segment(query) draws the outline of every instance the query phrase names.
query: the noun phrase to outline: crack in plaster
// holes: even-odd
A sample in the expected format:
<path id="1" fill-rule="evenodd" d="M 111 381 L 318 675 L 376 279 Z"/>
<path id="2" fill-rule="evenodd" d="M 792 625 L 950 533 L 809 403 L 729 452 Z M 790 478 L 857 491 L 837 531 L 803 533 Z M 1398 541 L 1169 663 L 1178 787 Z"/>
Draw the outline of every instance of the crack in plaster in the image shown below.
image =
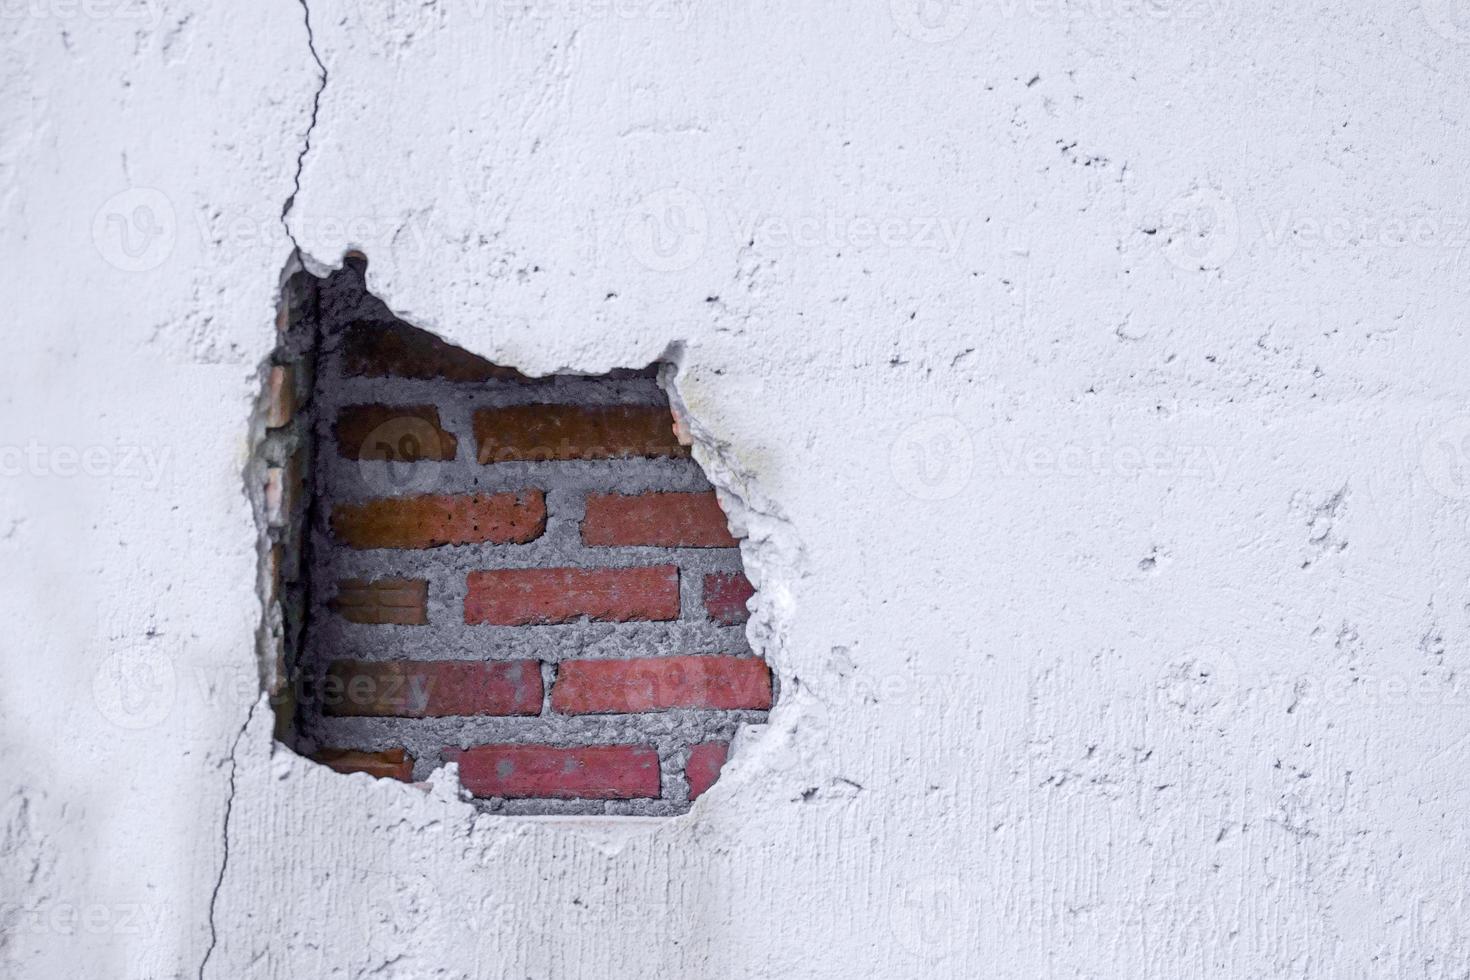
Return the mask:
<path id="1" fill-rule="evenodd" d="M 282 224 L 288 239 L 300 254 L 300 249 L 289 226 L 289 215 L 299 192 L 305 159 L 311 149 L 311 137 L 317 124 L 321 98 L 328 82 L 328 72 L 315 46 L 308 0 L 300 0 L 307 34 L 308 49 L 320 72 L 320 83 L 314 93 L 310 120 L 303 137 L 302 147 L 297 157 L 297 163 L 293 181 L 293 190 L 284 203 L 281 215 Z"/>
<path id="2" fill-rule="evenodd" d="M 223 854 L 209 903 L 208 922 L 210 933 L 210 942 L 201 961 L 198 973 L 199 980 L 204 980 L 207 965 L 217 945 L 218 937 L 215 919 L 217 901 L 222 888 L 229 861 L 229 828 L 236 792 L 236 780 L 238 769 L 238 749 L 253 719 L 260 700 L 255 700 L 251 705 L 244 720 L 233 741 L 229 758 L 230 765 L 229 790 L 226 798 L 222 827 Z"/>

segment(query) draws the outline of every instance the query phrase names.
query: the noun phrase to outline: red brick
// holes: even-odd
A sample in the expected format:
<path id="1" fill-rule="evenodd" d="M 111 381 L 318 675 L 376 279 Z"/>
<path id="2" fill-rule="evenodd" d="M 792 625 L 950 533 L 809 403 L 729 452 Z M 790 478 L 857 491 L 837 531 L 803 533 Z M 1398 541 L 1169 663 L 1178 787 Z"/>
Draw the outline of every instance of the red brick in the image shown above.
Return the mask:
<path id="1" fill-rule="evenodd" d="M 401 322 L 357 321 L 350 326 L 343 339 L 343 371 L 346 376 L 393 377 L 419 379 L 441 379 L 453 382 L 481 382 L 493 379 L 531 381 L 515 369 L 495 365 L 483 358 L 448 343 L 428 332 Z"/>
<path id="2" fill-rule="evenodd" d="M 347 405 L 339 412 L 334 429 L 339 453 L 343 458 L 385 460 L 410 463 L 427 460 L 454 460 L 457 449 L 456 437 L 441 427 L 439 412 L 434 406 L 394 406 L 378 404 Z"/>
<path id="3" fill-rule="evenodd" d="M 331 530 L 338 540 L 352 548 L 397 548 L 422 549 L 450 545 L 481 543 L 524 543 L 539 537 L 545 529 L 546 513 L 544 495 L 539 491 L 528 490 L 515 493 L 461 495 L 430 495 L 401 498 L 379 498 L 359 504 L 339 504 L 332 509 Z"/>
<path id="4" fill-rule="evenodd" d="M 377 778 L 392 778 L 407 782 L 411 780 L 414 760 L 403 748 L 399 748 L 377 752 L 324 748 L 312 754 L 311 759 L 342 773 L 364 772 Z"/>
<path id="5" fill-rule="evenodd" d="M 674 565 L 586 569 L 570 568 L 485 570 L 468 573 L 465 621 L 470 624 L 519 625 L 566 623 L 585 617 L 595 621 L 668 621 L 679 616 L 678 568 Z"/>
<path id="6" fill-rule="evenodd" d="M 538 404 L 478 410 L 474 416 L 474 430 L 478 448 L 478 461 L 483 464 L 519 460 L 542 461 L 587 460 L 644 457 L 685 457 L 689 451 L 675 439 L 672 416 L 668 408 L 659 406 L 585 406 Z"/>
<path id="7" fill-rule="evenodd" d="M 445 757 L 459 762 L 461 783 L 475 796 L 514 798 L 600 799 L 658 798 L 661 788 L 658 754 L 651 746 L 622 745 L 565 748 L 542 745 L 485 745 L 463 750 L 448 750 Z"/>
<path id="8" fill-rule="evenodd" d="M 327 715 L 342 716 L 411 718 L 484 715 L 537 715 L 542 708 L 543 690 L 539 662 L 531 660 L 496 662 L 464 661 L 412 661 L 370 662 L 339 660 L 331 663 L 322 694 L 323 709 Z"/>
<path id="9" fill-rule="evenodd" d="M 691 493 L 663 492 L 629 496 L 614 494 L 592 494 L 587 497 L 582 532 L 584 543 L 591 546 L 726 547 L 734 547 L 737 543 L 730 533 L 726 517 L 713 492 Z"/>
<path id="10" fill-rule="evenodd" d="M 733 625 L 746 622 L 749 618 L 748 600 L 754 595 L 754 588 L 743 573 L 714 573 L 705 576 L 703 599 L 708 618 L 719 625 Z"/>
<path id="11" fill-rule="evenodd" d="M 422 579 L 385 578 L 374 580 L 349 579 L 338 581 L 338 593 L 330 602 L 330 607 L 347 621 L 363 624 L 427 625 L 427 581 Z"/>
<path id="12" fill-rule="evenodd" d="M 769 709 L 772 691 L 770 671 L 761 659 L 723 656 L 679 656 L 614 660 L 574 660 L 561 663 L 552 692 L 552 710 L 566 714 L 597 714 L 634 713 L 682 708 L 717 709 Z"/>
<path id="13" fill-rule="evenodd" d="M 720 742 L 711 742 L 695 745 L 690 751 L 685 771 L 691 803 L 712 786 L 717 779 L 728 755 L 728 743 Z"/>

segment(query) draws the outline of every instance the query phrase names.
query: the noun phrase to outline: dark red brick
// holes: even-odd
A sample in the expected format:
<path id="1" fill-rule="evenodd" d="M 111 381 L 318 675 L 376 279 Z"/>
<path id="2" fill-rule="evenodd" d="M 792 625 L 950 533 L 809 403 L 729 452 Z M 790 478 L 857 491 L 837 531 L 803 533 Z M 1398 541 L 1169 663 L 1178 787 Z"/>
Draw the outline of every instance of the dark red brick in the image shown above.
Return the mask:
<path id="1" fill-rule="evenodd" d="M 461 784 L 472 794 L 482 797 L 576 799 L 615 799 L 658 798 L 661 788 L 658 754 L 651 746 L 623 745 L 564 748 L 542 745 L 485 745 L 463 750 L 447 750 L 444 756 L 459 763 Z"/>
<path id="2" fill-rule="evenodd" d="M 715 783 L 727 759 L 729 745 L 724 742 L 709 742 L 695 745 L 690 751 L 685 770 L 685 775 L 688 786 L 690 802 L 694 801 Z"/>
<path id="3" fill-rule="evenodd" d="M 364 772 L 377 778 L 392 778 L 407 782 L 411 780 L 414 760 L 403 748 L 374 752 L 340 749 L 324 748 L 312 754 L 311 759 L 342 773 Z"/>
<path id="4" fill-rule="evenodd" d="M 713 492 L 691 493 L 659 492 L 632 496 L 613 494 L 592 494 L 587 497 L 582 532 L 584 543 L 591 546 L 727 547 L 738 544 L 730 533 L 727 520 Z"/>
<path id="5" fill-rule="evenodd" d="M 719 625 L 733 625 L 746 622 L 749 618 L 748 600 L 754 595 L 754 588 L 743 573 L 714 573 L 705 576 L 703 599 L 708 618 Z"/>
<path id="6" fill-rule="evenodd" d="M 614 660 L 572 660 L 561 663 L 552 691 L 552 710 L 566 714 L 636 713 L 681 708 L 714 709 L 769 709 L 772 692 L 770 672 L 764 661 L 756 658 L 720 656 L 677 656 Z"/>
<path id="7" fill-rule="evenodd" d="M 344 374 L 348 376 L 389 377 L 416 379 L 441 379 L 453 382 L 482 382 L 496 379 L 526 382 L 531 380 L 514 369 L 495 365 L 483 358 L 450 344 L 430 333 L 401 322 L 357 321 L 346 330 L 342 345 Z"/>
<path id="8" fill-rule="evenodd" d="M 588 406 L 537 404 L 478 410 L 473 417 L 480 464 L 522 460 L 541 461 L 590 460 L 647 457 L 686 457 L 689 451 L 674 437 L 672 413 L 664 406 Z"/>
<path id="9" fill-rule="evenodd" d="M 678 568 L 671 565 L 646 567 L 581 569 L 573 568 L 479 570 L 468 574 L 465 620 L 469 624 L 518 625 L 566 623 L 586 617 L 594 621 L 671 621 L 679 616 Z"/>
<path id="10" fill-rule="evenodd" d="M 323 712 L 335 716 L 388 717 L 412 718 L 485 715 L 506 716 L 540 714 L 544 692 L 538 661 L 529 660 L 487 662 L 473 661 L 409 661 L 371 662 L 340 660 L 331 663 L 322 693 Z"/>
<path id="11" fill-rule="evenodd" d="M 359 504 L 339 504 L 332 509 L 331 526 L 334 537 L 350 547 L 362 549 L 379 548 L 423 549 L 449 545 L 480 543 L 524 543 L 539 537 L 544 532 L 546 515 L 544 495 L 539 491 L 528 490 L 515 493 L 460 495 L 429 495 L 401 498 L 379 498 Z"/>
<path id="12" fill-rule="evenodd" d="M 454 460 L 457 449 L 456 437 L 442 428 L 438 409 L 432 406 L 395 406 L 375 404 L 345 406 L 338 414 L 334 429 L 339 453 L 344 458 L 357 460 L 370 459 L 407 463 L 429 460 Z"/>

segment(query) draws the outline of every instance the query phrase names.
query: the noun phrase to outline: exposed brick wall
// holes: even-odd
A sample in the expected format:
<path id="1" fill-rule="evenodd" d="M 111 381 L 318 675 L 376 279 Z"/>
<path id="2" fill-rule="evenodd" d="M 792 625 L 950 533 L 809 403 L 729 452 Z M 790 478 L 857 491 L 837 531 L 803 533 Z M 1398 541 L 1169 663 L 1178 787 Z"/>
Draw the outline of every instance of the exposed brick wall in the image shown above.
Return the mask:
<path id="1" fill-rule="evenodd" d="M 463 784 L 491 810 L 516 813 L 671 814 L 681 812 L 716 780 L 738 727 L 763 721 L 775 695 L 771 673 L 744 636 L 749 590 L 735 540 L 710 484 L 674 433 L 671 411 L 653 370 L 530 379 L 399 322 L 361 288 L 360 267 L 351 267 L 323 282 L 317 309 L 320 342 L 315 359 L 309 622 L 301 663 L 297 740 L 302 750 L 333 769 L 399 779 L 422 779 L 446 761 L 458 761 Z"/>

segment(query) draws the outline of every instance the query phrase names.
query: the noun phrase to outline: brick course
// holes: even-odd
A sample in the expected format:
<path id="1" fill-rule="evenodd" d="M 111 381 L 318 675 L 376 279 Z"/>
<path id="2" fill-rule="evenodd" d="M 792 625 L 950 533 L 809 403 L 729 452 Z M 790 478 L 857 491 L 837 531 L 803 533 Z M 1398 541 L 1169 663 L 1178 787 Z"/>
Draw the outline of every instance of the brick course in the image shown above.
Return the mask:
<path id="1" fill-rule="evenodd" d="M 407 462 L 453 460 L 457 451 L 457 438 L 441 427 L 438 410 L 433 406 L 393 406 L 377 404 L 350 405 L 341 410 L 336 421 L 335 432 L 339 453 L 345 458 L 354 460 L 373 459 Z"/>
<path id="2" fill-rule="evenodd" d="M 331 608 L 344 619 L 354 623 L 376 625 L 427 625 L 427 582 L 422 579 L 386 578 L 377 580 L 347 579 L 339 581 L 337 594 L 330 602 Z"/>
<path id="3" fill-rule="evenodd" d="M 415 718 L 486 715 L 501 716 L 538 714 L 542 708 L 543 688 L 539 665 L 533 661 L 489 662 L 472 661 L 388 662 L 368 662 L 340 660 L 330 664 L 321 697 L 325 714 L 342 716 Z"/>
<path id="4" fill-rule="evenodd" d="M 771 698 L 770 671 L 760 659 L 719 656 L 678 656 L 616 660 L 577 660 L 561 663 L 552 695 L 552 709 L 566 714 L 633 713 L 683 708 L 700 709 L 768 709 Z"/>
<path id="5" fill-rule="evenodd" d="M 458 752 L 450 751 L 447 756 L 459 763 L 461 782 L 472 794 L 484 797 L 574 799 L 612 799 L 657 798 L 660 793 L 660 771 L 658 753 L 650 746 L 620 745 L 566 748 L 541 745 L 485 745 Z"/>
<path id="6" fill-rule="evenodd" d="M 479 462 L 595 460 L 643 457 L 683 457 L 689 453 L 675 438 L 670 410 L 657 406 L 592 406 L 536 404 L 477 410 L 473 419 Z"/>
<path id="7" fill-rule="evenodd" d="M 588 496 L 582 529 L 584 542 L 591 546 L 724 547 L 735 547 L 737 543 L 730 533 L 726 517 L 719 505 L 714 493 L 656 492 L 633 496 L 617 494 L 596 494 Z"/>
<path id="8" fill-rule="evenodd" d="M 406 782 L 411 780 L 414 759 L 401 748 L 375 752 L 338 749 L 321 749 L 311 755 L 313 759 L 341 773 L 347 774 L 362 772 L 378 778 L 391 778 Z"/>
<path id="9" fill-rule="evenodd" d="M 403 498 L 380 498 L 357 504 L 339 504 L 332 509 L 331 532 L 342 543 L 357 549 L 387 548 L 420 549 L 478 543 L 526 543 L 540 536 L 545 529 L 546 515 L 544 496 L 539 490 L 514 493 L 459 495 L 426 495 Z"/>
<path id="10" fill-rule="evenodd" d="M 565 623 L 584 617 L 601 622 L 662 621 L 678 618 L 680 605 L 677 566 L 664 566 L 605 569 L 551 568 L 474 571 L 469 574 L 465 613 L 465 623 L 514 626 Z"/>

